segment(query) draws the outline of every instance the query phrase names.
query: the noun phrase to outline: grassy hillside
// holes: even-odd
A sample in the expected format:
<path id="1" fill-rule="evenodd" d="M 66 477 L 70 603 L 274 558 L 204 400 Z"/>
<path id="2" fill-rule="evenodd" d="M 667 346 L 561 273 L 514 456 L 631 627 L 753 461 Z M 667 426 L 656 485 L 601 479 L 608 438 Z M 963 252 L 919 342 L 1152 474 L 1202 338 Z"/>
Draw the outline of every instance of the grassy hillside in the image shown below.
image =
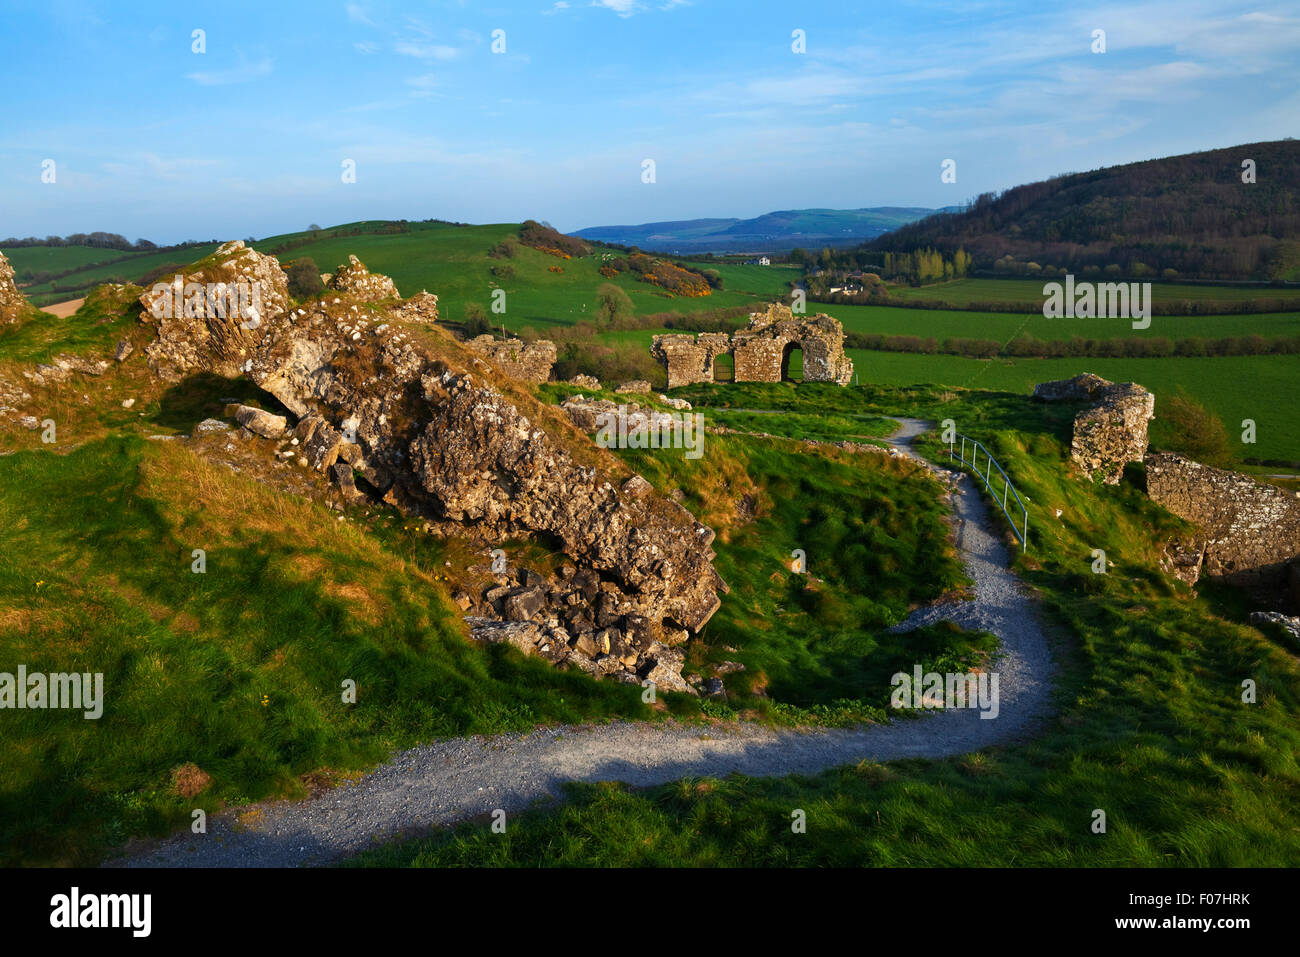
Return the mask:
<path id="1" fill-rule="evenodd" d="M 98 265 L 89 265 L 68 276 L 49 282 L 35 284 L 22 290 L 34 304 L 43 305 L 81 297 L 99 284 L 110 282 L 136 282 L 151 271 L 166 265 L 178 263 L 190 263 L 209 255 L 217 248 L 215 243 L 180 250 L 135 254 L 121 262 L 103 262 Z M 35 252 L 30 249 L 24 252 Z"/>
<path id="2" fill-rule="evenodd" d="M 515 333 L 530 326 L 540 334 L 589 318 L 596 305 L 596 292 L 603 283 L 612 282 L 625 290 L 639 313 L 709 309 L 756 303 L 757 296 L 747 291 L 721 290 L 701 299 L 674 297 L 625 273 L 611 279 L 601 276 L 599 254 L 565 260 L 522 245 L 511 259 L 493 259 L 488 253 L 504 239 L 517 233 L 518 224 L 467 226 L 432 223 L 410 223 L 408 233 L 331 237 L 299 245 L 278 255 L 286 263 L 300 257 L 312 258 L 323 271 L 329 271 L 355 253 L 371 270 L 392 276 L 401 294 L 408 296 L 424 288 L 438 295 L 440 313 L 450 320 L 461 320 L 468 302 L 491 310 L 493 289 L 506 290 L 506 313 L 489 313 L 493 323 Z M 287 242 L 299 243 L 308 233 L 262 240 L 255 245 L 261 251 L 270 252 Z M 509 266 L 513 277 L 497 276 L 492 270 Z M 763 289 L 775 285 L 770 277 L 762 277 Z M 736 270 L 761 267 L 729 267 Z"/>
<path id="3" fill-rule="evenodd" d="M 136 252 L 85 246 L 52 246 L 48 247 L 17 247 L 9 249 L 0 248 L 14 269 L 16 281 L 21 284 L 33 273 L 46 272 L 60 272 L 77 269 L 114 260 L 128 261 L 144 254 Z"/>
<path id="4" fill-rule="evenodd" d="M 352 863 L 361 866 L 1242 866 L 1295 866 L 1300 860 L 1300 732 L 1293 718 L 1300 701 L 1300 668 L 1294 650 L 1244 624 L 1237 596 L 1207 588 L 1195 600 L 1157 569 L 1160 543 L 1178 524 L 1131 486 L 1094 486 L 1069 476 L 1060 420 L 1052 408 L 1016 397 L 919 389 L 738 386 L 683 389 L 700 408 L 719 400 L 802 413 L 907 414 L 937 419 L 951 415 L 990 445 L 1030 503 L 1030 550 L 1014 564 L 1041 596 L 1047 621 L 1061 637 L 1057 712 L 1034 739 L 944 761 L 862 762 L 812 777 L 695 779 L 640 791 L 614 784 L 571 785 L 563 807 L 534 809 L 499 835 L 475 821 L 446 834 L 369 851 Z M 1103 546 L 1114 566 L 1105 576 L 1090 573 L 1091 549 Z M 1241 680 L 1257 681 L 1259 703 L 1242 703 Z M 807 813 L 807 834 L 791 833 L 791 811 Z M 1105 835 L 1090 830 L 1096 808 L 1108 815 Z"/>
<path id="5" fill-rule="evenodd" d="M 839 723 L 876 718 L 885 704 L 878 678 L 918 655 L 936 663 L 978 661 L 991 647 L 988 636 L 938 629 L 904 639 L 883 633 L 911 607 L 963 584 L 932 481 L 914 468 L 828 449 L 806 450 L 785 439 L 710 435 L 705 459 L 691 463 L 672 450 L 629 454 L 629 462 L 665 492 L 681 489 L 686 504 L 718 530 L 718 564 L 735 595 L 691 646 L 688 674 L 724 658 L 747 663 L 747 672 L 729 677 L 729 707 L 666 694 L 667 712 L 642 704 L 639 689 L 560 671 L 507 649 L 470 643 L 448 590 L 484 550 L 455 539 L 440 540 L 386 506 L 350 510 L 343 519 L 323 501 L 324 484 L 255 466 L 262 439 L 199 447 L 182 439 L 202 417 L 221 416 L 227 399 L 276 405 L 247 382 L 198 375 L 171 387 L 152 382 L 140 352 L 149 337 L 127 290 L 94 296 L 77 315 L 0 332 L 0 375 L 7 379 L 60 351 L 104 353 L 121 337 L 136 344 L 135 356 L 105 374 L 39 392 L 35 405 L 59 425 L 54 446 L 3 418 L 0 427 L 0 660 L 38 672 L 103 672 L 106 710 L 98 721 L 60 710 L 8 712 L 0 772 L 0 862 L 93 864 L 127 838 L 184 825 L 195 806 L 211 810 L 271 796 L 297 796 L 371 766 L 393 750 L 435 737 L 527 729 L 539 724 L 677 716 L 749 717 L 783 723 Z M 815 584 L 785 569 L 794 546 L 827 565 Z M 552 559 L 545 546 L 514 543 L 511 554 L 536 567 Z M 891 422 L 878 415 L 849 424 L 865 438 L 890 430 Z M 341 703 L 341 682 L 358 682 L 356 706 Z M 206 572 L 192 571 L 195 548 L 205 550 Z M 565 392 L 554 385 L 536 390 L 552 402 Z M 837 569 L 824 560 L 831 555 L 855 557 Z"/>

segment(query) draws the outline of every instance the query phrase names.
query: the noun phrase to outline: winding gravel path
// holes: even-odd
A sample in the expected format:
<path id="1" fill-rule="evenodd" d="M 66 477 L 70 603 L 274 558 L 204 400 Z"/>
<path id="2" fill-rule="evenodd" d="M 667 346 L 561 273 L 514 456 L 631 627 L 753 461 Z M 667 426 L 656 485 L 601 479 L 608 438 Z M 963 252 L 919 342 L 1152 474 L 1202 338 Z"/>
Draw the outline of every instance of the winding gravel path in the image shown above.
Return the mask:
<path id="1" fill-rule="evenodd" d="M 962 754 L 1021 737 L 1047 711 L 1053 663 L 1034 605 L 1007 567 L 1008 556 L 971 477 L 962 476 L 954 500 L 959 547 L 975 587 L 975 600 L 919 609 L 895 630 L 905 630 L 945 619 L 998 634 L 1002 653 L 991 669 L 1000 674 L 999 714 L 995 720 L 981 719 L 976 709 L 953 709 L 856 729 L 775 730 L 752 724 L 688 725 L 671 722 L 610 724 L 537 730 L 529 733 L 451 739 L 400 753 L 361 780 L 298 802 L 266 802 L 210 817 L 206 835 L 183 832 L 114 863 L 123 866 L 287 866 L 323 864 L 358 852 L 379 841 L 446 826 L 502 808 L 510 815 L 545 797 L 559 798 L 564 782 L 620 780 L 634 786 L 651 786 L 693 776 L 812 774 L 838 765 L 912 757 L 939 758 Z M 906 418 L 891 442 L 904 450 L 927 424 Z"/>

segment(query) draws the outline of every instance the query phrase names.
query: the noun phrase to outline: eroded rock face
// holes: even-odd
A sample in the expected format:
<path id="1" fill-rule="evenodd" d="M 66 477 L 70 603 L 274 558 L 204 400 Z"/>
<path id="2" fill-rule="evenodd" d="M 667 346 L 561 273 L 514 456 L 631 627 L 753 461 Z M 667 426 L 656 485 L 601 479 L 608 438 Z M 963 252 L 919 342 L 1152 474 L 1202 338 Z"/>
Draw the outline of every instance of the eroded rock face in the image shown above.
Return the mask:
<path id="1" fill-rule="evenodd" d="M 491 361 L 509 376 L 525 381 L 536 382 L 548 382 L 557 357 L 557 349 L 554 343 L 548 340 L 540 340 L 527 344 L 518 339 L 499 340 L 488 333 L 467 342 L 466 347 Z"/>
<path id="2" fill-rule="evenodd" d="M 346 495 L 372 493 L 445 531 L 491 544 L 533 535 L 556 544 L 578 565 L 569 585 L 530 580 L 524 593 L 496 595 L 493 615 L 525 628 L 474 628 L 486 638 L 530 646 L 549 660 L 570 662 L 588 672 L 639 680 L 651 675 L 661 687 L 680 688 L 681 655 L 671 651 L 671 638 L 700 630 L 719 605 L 718 592 L 727 588 L 712 567 L 712 532 L 679 505 L 621 473 L 617 461 L 592 448 L 591 460 L 604 465 L 584 464 L 520 409 L 521 398 L 510 398 L 491 383 L 491 367 L 445 334 L 430 330 L 446 348 L 418 345 L 392 322 L 401 305 L 363 302 L 340 290 L 262 323 L 245 337 L 212 343 L 183 357 L 212 363 L 212 372 L 236 366 L 299 417 L 291 433 L 298 463 L 329 476 Z M 171 337 L 155 351 L 175 364 Z M 367 488 L 347 487 L 359 472 Z M 207 317 L 190 322 L 206 329 Z"/>
<path id="3" fill-rule="evenodd" d="M 1300 553 L 1300 499 L 1295 492 L 1257 481 L 1245 474 L 1214 468 L 1171 453 L 1155 453 L 1146 458 L 1147 495 L 1173 513 L 1199 527 L 1197 537 L 1176 545 L 1170 558 L 1175 574 L 1192 584 L 1201 577 L 1220 578 L 1264 597 L 1283 598 L 1283 603 L 1294 607 L 1300 595 L 1296 593 L 1292 570 Z"/>
<path id="4" fill-rule="evenodd" d="M 1154 395 L 1135 383 L 1113 383 L 1088 372 L 1070 379 L 1041 383 L 1034 388 L 1034 398 L 1044 401 L 1093 402 L 1092 407 L 1081 411 L 1074 420 L 1070 458 L 1089 476 L 1101 474 L 1106 484 L 1117 484 L 1127 463 L 1143 461 L 1148 447 L 1148 422 L 1154 415 Z"/>
<path id="5" fill-rule="evenodd" d="M 844 332 L 839 321 L 823 313 L 810 317 L 795 315 L 789 307 L 775 302 L 764 311 L 751 314 L 747 328 L 733 333 L 703 333 L 698 336 L 679 334 L 655 336 L 651 353 L 667 367 L 669 388 L 693 383 L 714 381 L 715 360 L 718 355 L 734 355 L 734 382 L 780 382 L 786 375 L 789 354 L 794 347 L 801 349 L 803 357 L 803 382 L 831 382 L 847 386 L 853 379 L 853 363 L 843 351 Z"/>
<path id="6" fill-rule="evenodd" d="M 26 299 L 17 288 L 14 279 L 14 271 L 5 256 L 0 252 L 0 325 L 6 325 L 14 323 L 25 316 L 30 308 Z"/>
<path id="7" fill-rule="evenodd" d="M 283 317 L 289 300 L 287 276 L 276 258 L 246 248 L 242 240 L 224 244 L 189 272 L 148 289 L 138 298 L 143 309 L 141 321 L 158 325 L 157 338 L 144 350 L 151 369 L 162 379 L 175 382 L 193 372 L 206 371 L 232 378 L 245 370 L 266 328 Z"/>

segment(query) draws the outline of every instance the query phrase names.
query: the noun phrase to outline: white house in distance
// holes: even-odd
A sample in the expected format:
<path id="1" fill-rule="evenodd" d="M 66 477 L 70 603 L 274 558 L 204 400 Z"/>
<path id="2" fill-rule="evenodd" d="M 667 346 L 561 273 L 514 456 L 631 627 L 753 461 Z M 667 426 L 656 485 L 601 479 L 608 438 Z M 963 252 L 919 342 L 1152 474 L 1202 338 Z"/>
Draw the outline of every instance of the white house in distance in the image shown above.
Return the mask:
<path id="1" fill-rule="evenodd" d="M 766 256 L 763 256 L 759 258 L 750 260 L 747 264 L 766 266 L 770 266 L 771 262 L 770 258 Z"/>

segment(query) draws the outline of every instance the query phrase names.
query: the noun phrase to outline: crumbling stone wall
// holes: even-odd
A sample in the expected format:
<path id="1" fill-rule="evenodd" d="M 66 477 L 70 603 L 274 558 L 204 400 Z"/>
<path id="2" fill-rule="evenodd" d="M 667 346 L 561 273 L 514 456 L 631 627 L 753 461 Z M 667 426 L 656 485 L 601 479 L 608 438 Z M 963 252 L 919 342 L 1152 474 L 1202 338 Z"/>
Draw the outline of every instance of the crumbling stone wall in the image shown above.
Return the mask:
<path id="1" fill-rule="evenodd" d="M 751 314 L 747 327 L 731 335 L 724 333 L 703 333 L 698 336 L 679 334 L 655 336 L 651 353 L 667 367 L 669 388 L 700 382 L 714 382 L 714 361 L 718 355 L 730 353 L 734 356 L 734 382 L 778 382 L 782 380 L 788 351 L 796 346 L 803 352 L 803 382 L 833 382 L 846 386 L 853 378 L 853 364 L 843 351 L 844 335 L 842 325 L 832 317 L 821 313 L 812 317 L 795 316 L 789 307 L 774 302 L 764 311 Z"/>
<path id="2" fill-rule="evenodd" d="M 538 340 L 527 345 L 520 339 L 499 340 L 488 333 L 466 342 L 468 348 L 491 361 L 513 378 L 539 383 L 549 381 L 553 367 L 557 359 L 557 346 L 550 340 Z"/>
<path id="3" fill-rule="evenodd" d="M 1074 419 L 1070 458 L 1088 475 L 1101 474 L 1107 484 L 1117 484 L 1127 463 L 1143 461 L 1148 445 L 1148 422 L 1154 415 L 1154 395 L 1135 383 L 1113 383 L 1088 372 L 1070 379 L 1041 383 L 1034 389 L 1034 397 L 1042 401 L 1092 402 L 1093 406 L 1080 412 Z"/>
<path id="4" fill-rule="evenodd" d="M 651 353 L 666 366 L 668 377 L 668 389 L 697 382 L 714 382 L 714 360 L 719 355 L 728 354 L 732 351 L 731 337 L 727 332 L 702 333 L 697 336 L 689 334 L 673 334 L 654 337 Z"/>
<path id="5" fill-rule="evenodd" d="M 1293 603 L 1297 598 L 1291 569 L 1300 555 L 1300 498 L 1295 492 L 1260 482 L 1244 474 L 1207 466 L 1173 453 L 1155 453 L 1146 458 L 1147 495 L 1173 513 L 1198 527 L 1199 535 L 1177 545 L 1171 559 L 1176 575 L 1192 583 L 1204 576 L 1222 579 L 1257 593 L 1286 594 Z"/>

